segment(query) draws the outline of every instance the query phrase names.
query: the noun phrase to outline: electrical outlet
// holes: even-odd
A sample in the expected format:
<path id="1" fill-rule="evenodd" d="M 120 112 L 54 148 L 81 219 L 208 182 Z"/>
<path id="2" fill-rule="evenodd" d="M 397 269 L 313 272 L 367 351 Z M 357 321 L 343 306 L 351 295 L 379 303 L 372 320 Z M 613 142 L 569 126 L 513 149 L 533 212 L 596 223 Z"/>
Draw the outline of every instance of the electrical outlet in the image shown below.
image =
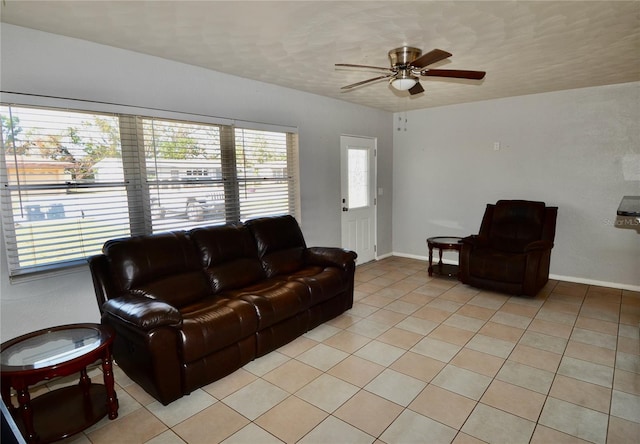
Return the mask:
<path id="1" fill-rule="evenodd" d="M 494 142 L 494 143 L 493 147 L 494 151 L 499 151 L 501 147 L 500 142 Z"/>

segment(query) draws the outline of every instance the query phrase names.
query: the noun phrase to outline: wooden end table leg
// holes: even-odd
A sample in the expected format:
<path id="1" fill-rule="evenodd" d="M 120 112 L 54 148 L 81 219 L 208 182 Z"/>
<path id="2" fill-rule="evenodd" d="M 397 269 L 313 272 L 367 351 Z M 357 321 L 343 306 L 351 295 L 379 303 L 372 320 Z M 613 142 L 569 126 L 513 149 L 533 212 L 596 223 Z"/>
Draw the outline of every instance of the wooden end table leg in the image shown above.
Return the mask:
<path id="1" fill-rule="evenodd" d="M 86 368 L 83 368 L 80 373 L 80 377 L 79 384 L 80 386 L 83 390 L 85 394 L 88 393 L 88 390 L 91 384 L 91 380 L 88 376 Z"/>
<path id="2" fill-rule="evenodd" d="M 433 246 L 429 244 L 428 249 L 429 264 L 428 269 L 428 276 L 431 277 L 433 273 L 433 267 L 432 263 L 433 257 Z"/>
<path id="3" fill-rule="evenodd" d="M 11 388 L 9 384 L 3 382 L 1 386 L 1 397 L 10 413 L 14 413 L 15 409 L 15 407 L 12 402 L 11 399 Z"/>
<path id="4" fill-rule="evenodd" d="M 110 351 L 106 348 L 105 354 L 102 360 L 102 367 L 104 378 L 104 382 L 107 394 L 107 403 L 108 417 L 112 420 L 118 418 L 118 401 L 114 386 L 114 379 L 111 355 Z"/>
<path id="5" fill-rule="evenodd" d="M 39 438 L 35 431 L 33 423 L 33 410 L 30 401 L 30 395 L 28 391 L 28 387 L 16 388 L 19 405 L 19 409 L 25 430 L 26 438 L 27 442 L 32 443 L 38 442 Z"/>

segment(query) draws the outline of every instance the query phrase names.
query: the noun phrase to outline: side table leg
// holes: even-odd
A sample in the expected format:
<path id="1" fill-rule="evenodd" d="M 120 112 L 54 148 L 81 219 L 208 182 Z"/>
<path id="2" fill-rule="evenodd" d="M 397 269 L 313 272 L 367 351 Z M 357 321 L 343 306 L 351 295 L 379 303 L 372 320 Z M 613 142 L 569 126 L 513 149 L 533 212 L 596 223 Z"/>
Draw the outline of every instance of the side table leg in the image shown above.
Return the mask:
<path id="1" fill-rule="evenodd" d="M 429 245 L 428 248 L 429 265 L 428 268 L 428 276 L 431 277 L 433 273 L 433 267 L 432 263 L 433 255 L 433 246 Z"/>
<path id="2" fill-rule="evenodd" d="M 91 381 L 87 373 L 86 368 L 83 368 L 80 373 L 80 377 L 79 384 L 82 389 L 83 389 L 84 393 L 87 393 L 90 386 L 91 385 Z"/>
<path id="3" fill-rule="evenodd" d="M 1 386 L 1 396 L 8 410 L 13 413 L 15 411 L 15 407 L 13 404 L 11 400 L 11 388 L 9 384 L 3 382 Z"/>
<path id="4" fill-rule="evenodd" d="M 38 442 L 39 438 L 35 431 L 33 423 L 33 412 L 30 401 L 30 395 L 27 387 L 17 389 L 17 396 L 19 404 L 19 408 L 25 430 L 26 438 L 27 442 L 32 443 Z"/>
<path id="5" fill-rule="evenodd" d="M 108 417 L 112 420 L 118 418 L 118 401 L 114 386 L 114 378 L 112 366 L 111 354 L 109 350 L 107 349 L 102 360 L 102 367 L 104 378 L 104 382 L 107 394 L 107 403 Z"/>

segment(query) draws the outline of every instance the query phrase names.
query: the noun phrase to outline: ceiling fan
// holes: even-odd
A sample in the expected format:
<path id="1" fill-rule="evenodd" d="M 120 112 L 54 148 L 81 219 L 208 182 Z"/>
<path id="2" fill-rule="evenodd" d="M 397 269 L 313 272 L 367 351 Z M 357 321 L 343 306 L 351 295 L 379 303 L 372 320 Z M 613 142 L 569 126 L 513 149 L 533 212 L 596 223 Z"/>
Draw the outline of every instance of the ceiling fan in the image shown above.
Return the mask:
<path id="1" fill-rule="evenodd" d="M 372 82 L 388 78 L 393 87 L 401 91 L 408 90 L 411 95 L 422 93 L 424 89 L 419 82 L 419 76 L 430 76 L 480 80 L 484 78 L 486 73 L 481 71 L 442 69 L 428 69 L 427 66 L 452 56 L 451 53 L 438 49 L 433 50 L 423 55 L 421 50 L 413 47 L 404 46 L 399 48 L 392 49 L 388 54 L 391 66 L 390 68 L 352 64 L 336 64 L 335 67 L 360 68 L 385 71 L 389 73 L 345 86 L 340 89 L 346 90 Z"/>

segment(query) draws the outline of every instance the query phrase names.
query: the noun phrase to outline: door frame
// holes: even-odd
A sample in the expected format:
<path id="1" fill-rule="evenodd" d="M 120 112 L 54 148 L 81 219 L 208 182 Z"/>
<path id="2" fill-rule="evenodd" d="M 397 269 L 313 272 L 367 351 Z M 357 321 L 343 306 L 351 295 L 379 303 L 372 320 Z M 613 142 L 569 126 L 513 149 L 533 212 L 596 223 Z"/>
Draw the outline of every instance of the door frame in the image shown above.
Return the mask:
<path id="1" fill-rule="evenodd" d="M 345 236 L 343 223 L 342 200 L 346 194 L 346 190 L 344 188 L 345 184 L 343 180 L 343 169 L 346 158 L 343 148 L 345 138 L 350 138 L 363 139 L 372 142 L 373 146 L 372 154 L 369 167 L 373 170 L 371 187 L 372 201 L 372 221 L 373 228 L 371 232 L 370 239 L 374 249 L 373 258 L 374 261 L 378 259 L 377 242 L 377 216 L 378 200 L 377 177 L 377 138 L 375 137 L 347 134 L 341 134 L 340 137 L 340 193 L 341 191 L 340 200 L 341 232 L 341 244 L 344 249 L 345 245 Z"/>

